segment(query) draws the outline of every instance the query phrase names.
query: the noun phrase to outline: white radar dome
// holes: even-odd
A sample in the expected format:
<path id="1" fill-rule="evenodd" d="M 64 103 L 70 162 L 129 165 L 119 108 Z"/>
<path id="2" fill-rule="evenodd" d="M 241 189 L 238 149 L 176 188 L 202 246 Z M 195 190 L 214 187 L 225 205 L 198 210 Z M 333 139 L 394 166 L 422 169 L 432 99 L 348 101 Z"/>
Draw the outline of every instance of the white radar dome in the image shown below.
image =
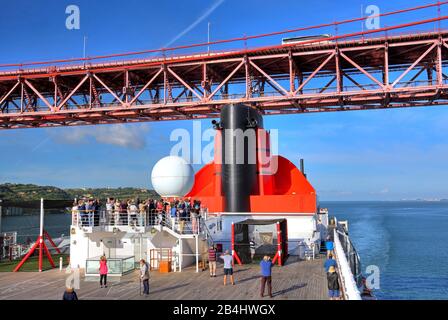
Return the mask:
<path id="1" fill-rule="evenodd" d="M 175 156 L 169 156 L 161 159 L 154 165 L 151 176 L 152 185 L 155 191 L 162 197 L 183 197 L 190 191 L 194 183 L 194 171 L 191 165 L 183 158 Z"/>

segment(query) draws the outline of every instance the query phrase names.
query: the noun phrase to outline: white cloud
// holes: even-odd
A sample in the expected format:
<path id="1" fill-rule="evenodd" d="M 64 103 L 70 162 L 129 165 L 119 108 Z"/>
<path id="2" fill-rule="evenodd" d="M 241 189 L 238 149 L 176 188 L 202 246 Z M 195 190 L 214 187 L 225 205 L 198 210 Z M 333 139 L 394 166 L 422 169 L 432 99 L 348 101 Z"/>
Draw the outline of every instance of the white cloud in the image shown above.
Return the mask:
<path id="1" fill-rule="evenodd" d="M 133 149 L 142 149 L 146 146 L 145 137 L 149 129 L 148 125 L 135 125 L 129 126 L 121 124 L 116 125 L 111 125 L 91 127 L 84 127 L 68 128 L 59 132 L 53 131 L 49 131 L 49 133 L 55 141 L 60 143 L 75 144 L 85 143 L 91 141 L 92 139 L 98 143 L 113 145 Z"/>
<path id="2" fill-rule="evenodd" d="M 384 195 L 389 193 L 389 188 L 385 187 L 387 188 L 384 188 L 378 191 L 372 192 L 369 193 L 372 195 Z"/>

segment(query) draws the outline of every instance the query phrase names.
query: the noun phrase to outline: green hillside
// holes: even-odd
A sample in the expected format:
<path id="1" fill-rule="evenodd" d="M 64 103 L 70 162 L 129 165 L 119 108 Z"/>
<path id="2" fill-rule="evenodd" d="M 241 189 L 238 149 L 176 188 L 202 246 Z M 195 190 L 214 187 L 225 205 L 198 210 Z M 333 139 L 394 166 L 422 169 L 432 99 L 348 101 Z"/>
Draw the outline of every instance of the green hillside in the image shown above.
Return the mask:
<path id="1" fill-rule="evenodd" d="M 107 197 L 111 197 L 121 199 L 133 199 L 137 198 L 142 199 L 153 198 L 157 198 L 158 196 L 156 192 L 152 190 L 137 188 L 132 188 L 128 187 L 124 188 L 81 188 L 63 189 L 52 186 L 41 186 L 30 184 L 18 184 L 6 183 L 4 184 L 0 184 L 0 199 L 12 201 L 29 201 L 38 200 L 43 197 L 46 200 L 72 200 L 75 198 L 91 198 L 106 199 Z"/>
<path id="2" fill-rule="evenodd" d="M 27 201 L 38 200 L 41 198 L 48 200 L 67 200 L 71 199 L 71 195 L 63 190 L 59 188 L 51 186 L 39 186 L 31 184 L 15 184 L 7 183 L 0 185 L 0 198 L 4 200 L 19 201 Z"/>
<path id="3" fill-rule="evenodd" d="M 152 190 L 133 188 L 127 187 L 125 188 L 93 188 L 71 189 L 65 189 L 66 192 L 70 194 L 72 199 L 77 198 L 92 198 L 105 199 L 109 197 L 117 198 L 122 200 L 127 199 L 133 199 L 137 198 L 141 199 L 154 198 L 159 198 L 156 192 Z"/>

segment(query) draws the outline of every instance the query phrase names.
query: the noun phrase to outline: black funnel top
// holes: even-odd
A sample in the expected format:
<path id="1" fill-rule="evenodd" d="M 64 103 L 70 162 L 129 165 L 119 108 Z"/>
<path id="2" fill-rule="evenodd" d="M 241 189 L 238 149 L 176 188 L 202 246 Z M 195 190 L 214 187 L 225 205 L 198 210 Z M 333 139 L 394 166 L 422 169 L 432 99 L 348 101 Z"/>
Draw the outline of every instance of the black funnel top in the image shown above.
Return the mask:
<path id="1" fill-rule="evenodd" d="M 222 108 L 221 113 L 222 143 L 222 188 L 225 199 L 225 212 L 250 212 L 250 201 L 249 197 L 256 181 L 257 169 L 256 158 L 257 160 L 257 128 L 263 128 L 263 119 L 259 112 L 255 109 L 249 106 L 240 104 L 236 105 L 227 105 Z"/>

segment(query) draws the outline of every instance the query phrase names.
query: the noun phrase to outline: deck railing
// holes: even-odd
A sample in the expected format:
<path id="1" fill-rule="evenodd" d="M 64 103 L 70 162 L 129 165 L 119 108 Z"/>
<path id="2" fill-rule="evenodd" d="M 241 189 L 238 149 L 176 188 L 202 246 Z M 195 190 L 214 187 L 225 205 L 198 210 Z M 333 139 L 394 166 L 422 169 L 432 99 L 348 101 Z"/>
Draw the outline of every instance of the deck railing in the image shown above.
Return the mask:
<path id="1" fill-rule="evenodd" d="M 140 227 L 148 227 L 161 226 L 166 227 L 179 234 L 202 234 L 207 240 L 212 238 L 204 222 L 203 216 L 206 215 L 206 210 L 201 210 L 199 214 L 191 214 L 188 216 L 172 216 L 161 210 L 154 210 L 142 212 L 136 211 L 127 211 L 105 210 L 94 211 L 88 210 L 72 210 L 72 225 L 80 228 L 85 227 L 99 228 L 114 227 L 129 227 L 133 228 Z"/>
<path id="2" fill-rule="evenodd" d="M 343 295 L 345 300 L 361 300 L 361 298 L 357 283 L 355 274 L 352 272 L 351 267 L 349 261 L 347 257 L 347 253 L 344 249 L 341 242 L 340 238 L 341 232 L 336 228 L 333 229 L 334 249 L 337 263 L 341 282 L 342 290 Z"/>

